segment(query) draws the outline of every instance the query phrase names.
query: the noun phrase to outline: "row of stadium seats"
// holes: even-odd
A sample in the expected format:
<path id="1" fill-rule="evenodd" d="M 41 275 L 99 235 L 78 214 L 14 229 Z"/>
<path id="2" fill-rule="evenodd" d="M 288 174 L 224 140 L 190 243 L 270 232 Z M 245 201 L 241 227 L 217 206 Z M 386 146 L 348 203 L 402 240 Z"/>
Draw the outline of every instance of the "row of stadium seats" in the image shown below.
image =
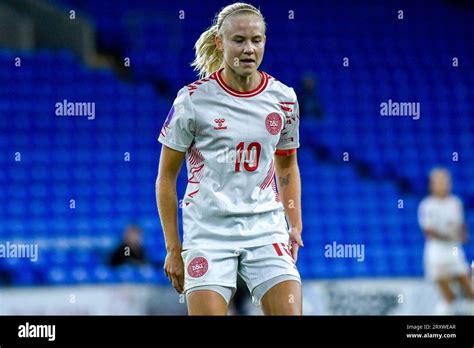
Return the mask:
<path id="1" fill-rule="evenodd" d="M 448 16 L 454 10 L 436 1 L 431 4 L 435 15 L 419 26 L 414 18 L 423 14 L 423 9 L 413 4 L 403 4 L 407 20 L 387 22 L 387 9 L 380 5 L 355 7 L 348 1 L 340 1 L 335 8 L 331 1 L 307 2 L 293 4 L 298 21 L 279 26 L 269 23 L 268 44 L 262 69 L 297 89 L 302 108 L 305 102 L 299 90 L 301 77 L 309 70 L 317 77 L 317 94 L 324 111 L 321 115 L 301 114 L 301 148 L 298 152 L 303 191 L 304 248 L 297 263 L 303 278 L 401 277 L 422 276 L 423 236 L 417 224 L 417 205 L 427 191 L 427 173 L 435 164 L 447 165 L 452 171 L 455 191 L 465 200 L 467 223 L 474 227 L 474 168 L 472 108 L 474 73 L 462 67 L 473 54 L 473 47 Z M 15 81 L 0 89 L 0 194 L 9 203 L 0 205 L 0 242 L 23 241 L 40 245 L 38 263 L 20 259 L 0 259 L 0 284 L 3 272 L 9 273 L 14 286 L 125 282 L 146 282 L 160 284 L 167 282 L 161 269 L 165 251 L 155 204 L 154 185 L 160 148 L 156 139 L 176 92 L 183 84 L 197 79 L 188 66 L 193 57 L 192 45 L 209 21 L 202 13 L 214 14 L 219 8 L 203 3 L 178 3 L 162 8 L 156 1 L 126 2 L 118 1 L 112 7 L 93 0 L 50 0 L 67 8 L 73 6 L 88 13 L 96 21 L 101 48 L 118 49 L 124 57 L 131 57 L 133 82 L 123 82 L 110 69 L 88 69 L 69 51 L 43 50 L 34 53 L 0 50 L 0 81 Z M 123 227 L 133 220 L 144 228 L 145 248 L 151 264 L 141 268 L 123 267 L 114 270 L 107 265 L 108 256 L 120 240 Z M 387 100 L 421 102 L 421 119 L 380 117 L 380 103 Z M 55 116 L 55 104 L 64 100 L 97 103 L 95 120 Z M 364 262 L 353 258 L 338 259 L 325 256 L 325 248 L 333 243 L 364 245 Z M 272 11 L 278 20 L 287 21 L 288 3 L 271 1 Z M 159 95 L 153 86 L 159 79 L 169 83 L 170 95 Z M 176 21 L 176 15 L 182 6 L 188 15 L 201 14 L 191 21 Z M 183 169 L 178 180 L 178 197 L 183 196 L 187 178 Z M 295 55 L 288 64 L 288 52 L 299 52 L 303 44 L 315 53 Z M 460 67 L 455 69 L 450 64 L 453 55 L 460 57 Z M 350 57 L 350 68 L 341 67 L 344 56 Z M 473 244 L 467 244 L 467 256 L 474 258 Z M 22 68 L 13 66 L 15 57 L 22 57 Z M 459 153 L 459 162 L 452 161 L 453 152 Z M 126 152 L 130 152 L 130 161 L 123 160 Z M 21 161 L 15 161 L 16 153 L 21 153 Z M 437 29 L 440 21 L 444 23 L 442 31 Z M 271 6 L 262 2 L 262 11 Z M 344 152 L 349 153 L 349 161 L 344 160 Z M 131 21 L 131 13 L 140 20 Z M 76 200 L 72 210 L 70 199 Z"/>

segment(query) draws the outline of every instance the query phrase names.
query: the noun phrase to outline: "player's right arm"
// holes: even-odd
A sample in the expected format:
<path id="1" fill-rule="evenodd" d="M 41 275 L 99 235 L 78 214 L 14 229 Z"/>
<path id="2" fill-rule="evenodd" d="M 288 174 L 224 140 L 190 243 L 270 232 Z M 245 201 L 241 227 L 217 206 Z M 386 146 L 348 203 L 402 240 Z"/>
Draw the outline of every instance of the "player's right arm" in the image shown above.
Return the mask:
<path id="1" fill-rule="evenodd" d="M 430 238 L 436 239 L 444 241 L 454 241 L 458 239 L 448 236 L 441 234 L 434 229 L 430 228 L 426 229 L 423 229 L 423 230 L 425 237 Z"/>
<path id="2" fill-rule="evenodd" d="M 180 293 L 183 293 L 184 279 L 184 264 L 181 254 L 182 248 L 178 230 L 178 202 L 176 188 L 177 178 L 185 156 L 185 152 L 180 152 L 163 145 L 161 151 L 158 175 L 156 181 L 156 196 L 158 209 L 163 231 L 167 253 L 163 270 L 172 283 L 174 288 Z"/>
<path id="3" fill-rule="evenodd" d="M 460 241 L 463 243 L 467 243 L 469 240 L 469 230 L 468 226 L 465 221 L 464 205 L 460 199 L 457 199 L 458 203 L 459 215 L 460 213 L 461 219 L 461 223 L 459 227 L 460 231 L 459 230 L 460 237 Z"/>
<path id="4" fill-rule="evenodd" d="M 178 231 L 178 202 L 176 190 L 177 178 L 184 159 L 186 152 L 193 142 L 195 133 L 195 120 L 193 107 L 187 87 L 183 87 L 178 93 L 168 114 L 160 133 L 159 140 L 163 145 L 161 150 L 159 170 L 156 182 L 156 195 L 159 214 L 163 230 L 167 255 L 165 259 L 164 270 L 165 273 L 172 283 L 174 287 L 179 293 L 183 293 L 184 279 L 184 266 L 181 254 L 182 249 Z"/>

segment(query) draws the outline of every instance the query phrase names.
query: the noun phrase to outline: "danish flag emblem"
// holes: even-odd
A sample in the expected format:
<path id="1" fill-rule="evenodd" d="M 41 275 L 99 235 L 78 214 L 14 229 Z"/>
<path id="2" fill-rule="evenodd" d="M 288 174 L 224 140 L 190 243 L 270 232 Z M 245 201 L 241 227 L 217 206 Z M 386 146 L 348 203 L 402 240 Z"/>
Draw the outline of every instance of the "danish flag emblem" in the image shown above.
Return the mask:
<path id="1" fill-rule="evenodd" d="M 268 115 L 267 116 L 265 121 L 266 127 L 269 133 L 273 135 L 280 133 L 282 126 L 282 121 L 280 115 L 277 113 L 273 112 Z"/>
<path id="2" fill-rule="evenodd" d="M 227 127 L 225 124 L 224 126 L 225 120 L 224 118 L 217 118 L 213 121 L 217 124 L 214 127 L 215 130 L 222 130 L 227 129 Z"/>

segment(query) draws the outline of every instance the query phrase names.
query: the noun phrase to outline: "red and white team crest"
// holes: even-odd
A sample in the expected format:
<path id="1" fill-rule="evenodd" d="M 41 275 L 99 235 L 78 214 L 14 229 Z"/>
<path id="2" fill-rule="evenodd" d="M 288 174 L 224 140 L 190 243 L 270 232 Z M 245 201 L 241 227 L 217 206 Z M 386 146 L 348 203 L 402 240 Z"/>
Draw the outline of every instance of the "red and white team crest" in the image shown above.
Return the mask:
<path id="1" fill-rule="evenodd" d="M 194 278 L 198 278 L 201 277 L 207 273 L 208 269 L 208 261 L 203 257 L 196 257 L 189 263 L 188 268 L 187 270 L 189 275 Z"/>
<path id="2" fill-rule="evenodd" d="M 266 118 L 265 123 L 266 127 L 270 134 L 274 135 L 278 134 L 281 130 L 282 125 L 282 121 L 280 115 L 277 113 L 270 113 Z"/>

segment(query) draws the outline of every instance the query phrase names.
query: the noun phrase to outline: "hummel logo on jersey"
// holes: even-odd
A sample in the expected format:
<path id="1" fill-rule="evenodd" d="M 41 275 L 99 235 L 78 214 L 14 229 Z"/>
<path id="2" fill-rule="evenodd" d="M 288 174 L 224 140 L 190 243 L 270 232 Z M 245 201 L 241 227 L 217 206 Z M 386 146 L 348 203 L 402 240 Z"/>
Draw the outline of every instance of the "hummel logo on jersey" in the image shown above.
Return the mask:
<path id="1" fill-rule="evenodd" d="M 213 121 L 218 125 L 213 128 L 216 130 L 224 130 L 228 128 L 226 127 L 228 126 L 224 125 L 225 119 L 223 118 L 218 118 Z"/>

